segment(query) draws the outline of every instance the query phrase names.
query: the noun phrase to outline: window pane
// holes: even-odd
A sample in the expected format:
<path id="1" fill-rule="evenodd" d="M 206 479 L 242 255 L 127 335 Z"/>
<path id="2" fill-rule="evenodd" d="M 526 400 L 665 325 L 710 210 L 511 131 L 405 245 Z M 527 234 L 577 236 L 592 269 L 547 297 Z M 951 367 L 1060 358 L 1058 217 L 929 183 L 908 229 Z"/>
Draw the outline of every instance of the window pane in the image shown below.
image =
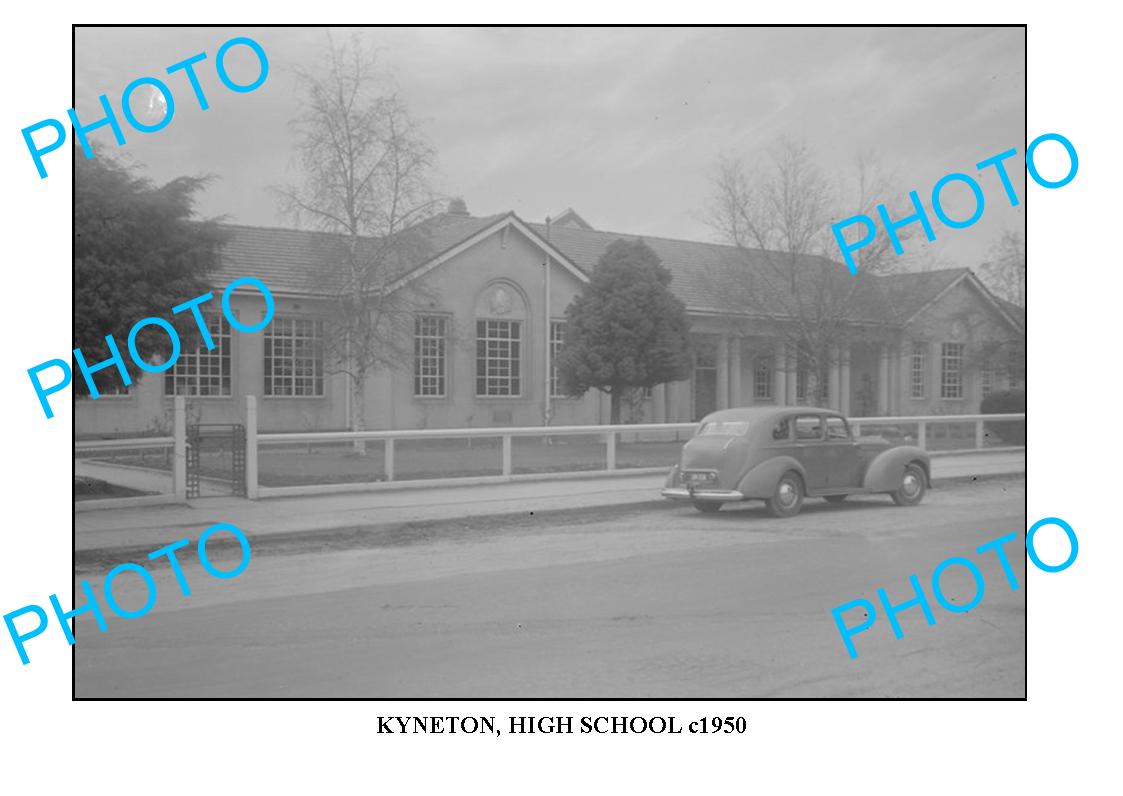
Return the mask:
<path id="1" fill-rule="evenodd" d="M 927 367 L 927 344 L 920 342 L 914 342 L 912 349 L 910 383 L 910 397 L 914 399 L 923 399 L 925 395 L 925 375 Z"/>
<path id="2" fill-rule="evenodd" d="M 963 395 L 963 386 L 962 369 L 965 345 L 961 343 L 943 343 L 941 347 L 941 399 L 961 399 Z"/>
<path id="3" fill-rule="evenodd" d="M 801 416 L 796 418 L 796 436 L 797 440 L 816 440 L 821 439 L 821 422 L 819 416 Z"/>
<path id="4" fill-rule="evenodd" d="M 316 376 L 323 373 L 323 322 L 315 319 L 290 317 L 276 317 L 265 330 L 264 395 L 290 397 L 318 397 L 323 395 L 323 379 Z"/>
<path id="5" fill-rule="evenodd" d="M 550 328 L 550 352 L 551 362 L 550 385 L 550 395 L 553 397 L 562 397 L 559 391 L 557 363 L 558 357 L 564 345 L 566 327 L 564 322 L 552 322 Z"/>
<path id="6" fill-rule="evenodd" d="M 771 357 L 761 357 L 756 360 L 756 365 L 754 370 L 753 387 L 754 399 L 762 400 L 772 399 L 773 372 L 773 366 Z"/>
<path id="7" fill-rule="evenodd" d="M 846 440 L 850 439 L 850 434 L 846 423 L 842 418 L 832 417 L 828 417 L 826 422 L 827 430 L 827 438 L 831 440 Z"/>
<path id="8" fill-rule="evenodd" d="M 211 316 L 204 315 L 205 321 L 215 347 L 208 350 L 200 338 L 193 347 L 185 346 L 174 366 L 165 373 L 165 393 L 169 395 L 226 397 L 231 395 L 232 373 L 231 354 L 231 330 L 224 315 Z"/>
<path id="9" fill-rule="evenodd" d="M 521 394 L 520 372 L 521 360 L 520 336 L 521 332 L 521 323 L 517 321 L 477 321 L 477 396 L 516 396 Z"/>
<path id="10" fill-rule="evenodd" d="M 414 395 L 418 397 L 442 397 L 446 396 L 447 348 L 447 334 L 448 322 L 445 316 L 426 316 L 416 316 L 415 322 L 414 359 Z"/>

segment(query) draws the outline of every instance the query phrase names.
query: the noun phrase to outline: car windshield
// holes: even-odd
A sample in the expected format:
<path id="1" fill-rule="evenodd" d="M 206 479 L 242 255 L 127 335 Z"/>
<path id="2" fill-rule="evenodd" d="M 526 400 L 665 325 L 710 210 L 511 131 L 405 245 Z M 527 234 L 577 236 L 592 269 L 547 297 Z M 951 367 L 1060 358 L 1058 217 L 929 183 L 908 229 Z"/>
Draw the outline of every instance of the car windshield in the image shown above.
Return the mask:
<path id="1" fill-rule="evenodd" d="M 747 433 L 749 426 L 748 421 L 713 421 L 705 423 L 699 431 L 698 436 L 720 435 L 727 436 L 742 436 Z"/>

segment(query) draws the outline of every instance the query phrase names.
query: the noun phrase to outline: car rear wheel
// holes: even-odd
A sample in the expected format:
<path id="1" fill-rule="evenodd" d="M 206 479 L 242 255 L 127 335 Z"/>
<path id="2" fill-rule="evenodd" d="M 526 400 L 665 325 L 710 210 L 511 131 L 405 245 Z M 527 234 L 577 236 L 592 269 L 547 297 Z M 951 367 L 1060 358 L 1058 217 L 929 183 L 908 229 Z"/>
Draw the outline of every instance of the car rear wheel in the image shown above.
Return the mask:
<path id="1" fill-rule="evenodd" d="M 713 513 L 719 511 L 722 505 L 720 502 L 695 500 L 693 504 L 696 510 L 703 513 Z"/>
<path id="2" fill-rule="evenodd" d="M 803 487 L 802 480 L 796 472 L 787 472 L 780 478 L 773 495 L 767 502 L 768 509 L 774 517 L 791 517 L 799 513 L 803 500 Z"/>
<path id="3" fill-rule="evenodd" d="M 847 495 L 843 494 L 839 495 L 831 495 L 825 496 L 825 500 L 830 503 L 841 503 L 846 499 Z"/>
<path id="4" fill-rule="evenodd" d="M 926 490 L 926 480 L 924 471 L 921 466 L 915 463 L 911 463 L 906 466 L 900 487 L 891 493 L 891 497 L 896 504 L 902 506 L 910 506 L 918 504 L 924 497 Z"/>

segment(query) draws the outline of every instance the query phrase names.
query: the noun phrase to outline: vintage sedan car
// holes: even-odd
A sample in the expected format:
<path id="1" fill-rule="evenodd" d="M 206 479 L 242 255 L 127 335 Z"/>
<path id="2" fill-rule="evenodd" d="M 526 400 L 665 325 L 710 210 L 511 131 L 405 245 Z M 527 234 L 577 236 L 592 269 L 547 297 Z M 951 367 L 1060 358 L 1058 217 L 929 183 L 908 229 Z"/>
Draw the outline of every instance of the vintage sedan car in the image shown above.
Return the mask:
<path id="1" fill-rule="evenodd" d="M 726 502 L 762 499 L 775 517 L 791 517 L 799 512 L 806 497 L 822 497 L 831 502 L 841 502 L 847 495 L 885 493 L 898 505 L 909 506 L 920 503 L 930 483 L 930 459 L 926 451 L 910 445 L 893 445 L 883 437 L 854 438 L 846 418 L 832 410 L 809 407 L 754 407 L 723 410 L 704 417 L 694 437 L 684 445 L 679 462 L 669 472 L 662 495 L 671 499 L 689 500 L 701 512 L 717 511 Z"/>

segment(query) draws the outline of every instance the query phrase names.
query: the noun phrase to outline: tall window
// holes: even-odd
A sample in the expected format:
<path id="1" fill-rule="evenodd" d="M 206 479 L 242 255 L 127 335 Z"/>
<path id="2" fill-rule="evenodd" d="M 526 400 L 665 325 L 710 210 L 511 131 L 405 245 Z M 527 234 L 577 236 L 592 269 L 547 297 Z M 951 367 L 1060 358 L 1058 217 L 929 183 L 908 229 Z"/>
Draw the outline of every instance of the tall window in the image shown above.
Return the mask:
<path id="1" fill-rule="evenodd" d="M 927 344 L 923 342 L 912 342 L 911 365 L 910 398 L 918 400 L 924 398 L 926 389 L 927 349 Z"/>
<path id="2" fill-rule="evenodd" d="M 769 355 L 756 358 L 753 379 L 753 394 L 754 400 L 768 400 L 773 398 L 773 362 Z"/>
<path id="3" fill-rule="evenodd" d="M 478 396 L 519 396 L 521 392 L 521 324 L 517 321 L 489 320 L 477 320 L 476 391 Z"/>
<path id="4" fill-rule="evenodd" d="M 226 317 L 220 315 L 203 315 L 215 347 L 209 351 L 200 339 L 193 348 L 184 346 L 174 366 L 165 373 L 165 394 L 175 396 L 195 396 L 228 397 L 232 394 L 231 361 L 231 332 Z"/>
<path id="5" fill-rule="evenodd" d="M 266 328 L 264 338 L 264 395 L 278 397 L 322 397 L 324 393 L 323 354 L 323 321 L 309 318 L 289 317 L 275 317 Z"/>
<path id="6" fill-rule="evenodd" d="M 414 352 L 414 395 L 418 397 L 445 397 L 447 393 L 447 318 L 439 315 L 424 315 L 415 317 Z"/>
<path id="7" fill-rule="evenodd" d="M 981 385 L 982 397 L 986 397 L 994 391 L 997 383 L 997 371 L 990 367 L 984 367 L 981 372 Z"/>
<path id="8" fill-rule="evenodd" d="M 982 397 L 986 397 L 997 389 L 999 380 L 1000 373 L 997 363 L 999 359 L 997 348 L 993 345 L 987 345 L 984 352 L 982 366 L 980 370 L 981 388 Z"/>
<path id="9" fill-rule="evenodd" d="M 965 344 L 961 343 L 943 343 L 941 351 L 941 399 L 963 399 L 963 363 Z"/>
<path id="10" fill-rule="evenodd" d="M 550 377 L 550 397 L 564 397 L 559 390 L 557 362 L 560 353 L 564 345 L 566 326 L 564 321 L 553 321 L 550 326 L 550 362 L 551 366 Z"/>

